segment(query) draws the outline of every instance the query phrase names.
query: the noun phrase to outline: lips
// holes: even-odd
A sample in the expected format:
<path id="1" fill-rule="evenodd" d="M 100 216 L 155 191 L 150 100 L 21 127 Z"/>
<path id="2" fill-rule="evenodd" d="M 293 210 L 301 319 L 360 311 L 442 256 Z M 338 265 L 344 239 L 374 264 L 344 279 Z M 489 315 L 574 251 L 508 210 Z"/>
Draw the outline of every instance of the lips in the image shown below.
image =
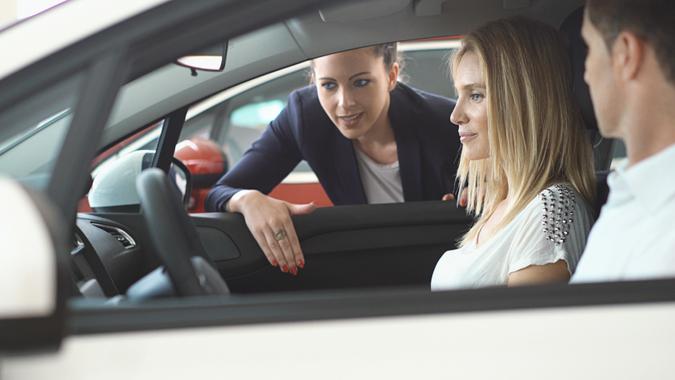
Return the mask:
<path id="1" fill-rule="evenodd" d="M 355 113 L 346 115 L 342 115 L 342 116 L 338 115 L 337 118 L 340 122 L 342 124 L 346 126 L 352 126 L 358 123 L 358 122 L 363 114 L 363 112 L 359 112 L 361 113 Z"/>
<path id="2" fill-rule="evenodd" d="M 465 142 L 469 141 L 473 139 L 477 136 L 477 133 L 466 131 L 459 131 L 460 142 Z"/>

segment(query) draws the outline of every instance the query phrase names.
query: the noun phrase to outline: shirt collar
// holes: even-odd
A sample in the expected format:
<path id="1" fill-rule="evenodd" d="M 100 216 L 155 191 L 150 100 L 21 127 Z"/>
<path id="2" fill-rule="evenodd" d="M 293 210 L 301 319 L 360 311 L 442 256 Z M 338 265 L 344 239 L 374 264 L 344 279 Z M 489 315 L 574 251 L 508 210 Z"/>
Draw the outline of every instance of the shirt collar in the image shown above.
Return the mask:
<path id="1" fill-rule="evenodd" d="M 675 194 L 675 176 L 673 172 L 675 167 L 675 144 L 654 155 L 630 167 L 627 162 L 618 167 L 608 178 L 608 184 L 613 191 L 618 190 L 625 190 L 640 203 L 654 213 Z"/>

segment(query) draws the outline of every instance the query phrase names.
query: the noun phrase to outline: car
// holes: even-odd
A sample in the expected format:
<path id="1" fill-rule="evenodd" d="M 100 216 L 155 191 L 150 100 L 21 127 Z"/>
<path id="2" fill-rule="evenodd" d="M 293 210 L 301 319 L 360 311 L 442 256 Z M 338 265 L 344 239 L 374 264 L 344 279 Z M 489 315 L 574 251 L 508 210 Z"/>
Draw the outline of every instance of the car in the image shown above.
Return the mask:
<path id="1" fill-rule="evenodd" d="M 435 263 L 473 221 L 461 209 L 445 201 L 326 207 L 293 219 L 308 264 L 298 277 L 288 276 L 269 266 L 239 213 L 186 213 L 191 184 L 190 171 L 173 157 L 191 108 L 217 94 L 270 73 L 328 53 L 395 40 L 406 41 L 462 35 L 490 19 L 521 14 L 557 26 L 577 13 L 583 1 L 449 0 L 372 0 L 356 2 L 305 0 L 115 1 L 73 0 L 0 31 L 0 50 L 13 52 L 12 59 L 0 60 L 0 153 L 3 256 L 0 267 L 0 377 L 5 378 L 173 378 L 195 376 L 266 378 L 408 378 L 412 377 L 535 378 L 670 378 L 675 370 L 670 354 L 675 347 L 675 279 L 429 292 L 429 279 Z M 228 48 L 223 71 L 208 71 L 176 65 L 178 58 L 225 42 Z M 114 167 L 91 175 L 98 156 L 125 141 L 130 142 L 161 125 L 160 136 L 148 145 L 130 148 Z M 608 169 L 614 142 L 597 140 L 595 161 L 600 169 Z M 93 191 L 99 197 L 87 212 L 77 212 L 80 200 Z"/>

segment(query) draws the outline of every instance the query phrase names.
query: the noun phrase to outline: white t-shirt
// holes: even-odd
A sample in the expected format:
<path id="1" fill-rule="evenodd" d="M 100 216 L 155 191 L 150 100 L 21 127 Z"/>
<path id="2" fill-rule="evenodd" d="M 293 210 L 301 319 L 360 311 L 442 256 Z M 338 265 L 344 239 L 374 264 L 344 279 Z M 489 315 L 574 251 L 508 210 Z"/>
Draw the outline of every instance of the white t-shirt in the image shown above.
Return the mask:
<path id="1" fill-rule="evenodd" d="M 571 281 L 575 283 L 602 281 L 633 280 L 668 277 L 675 277 L 675 144 L 668 148 L 628 168 L 624 165 L 608 175 L 609 195 L 596 224 L 593 226 L 586 249 L 577 271 Z"/>
<path id="2" fill-rule="evenodd" d="M 374 161 L 355 146 L 356 156 L 361 179 L 368 204 L 389 203 L 399 203 L 404 201 L 402 185 L 399 166 L 399 161 L 391 164 L 380 164 Z"/>
<path id="3" fill-rule="evenodd" d="M 556 184 L 544 190 L 507 224 L 503 227 L 489 240 L 476 248 L 475 242 L 468 243 L 463 247 L 445 252 L 435 267 L 431 282 L 431 290 L 438 290 L 506 285 L 509 274 L 532 265 L 544 265 L 563 260 L 567 263 L 568 270 L 573 274 L 584 247 L 592 222 L 592 211 L 581 195 L 577 194 L 569 184 Z"/>

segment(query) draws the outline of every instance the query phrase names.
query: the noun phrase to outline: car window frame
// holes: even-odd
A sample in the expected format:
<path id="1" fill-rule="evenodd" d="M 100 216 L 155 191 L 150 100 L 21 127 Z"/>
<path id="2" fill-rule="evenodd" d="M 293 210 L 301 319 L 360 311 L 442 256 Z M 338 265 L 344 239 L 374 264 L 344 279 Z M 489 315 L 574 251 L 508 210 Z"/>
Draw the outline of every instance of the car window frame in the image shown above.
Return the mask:
<path id="1" fill-rule="evenodd" d="M 353 297 L 340 292 L 324 297 L 302 293 L 268 300 L 261 298 L 246 300 L 234 296 L 225 302 L 219 298 L 201 299 L 157 300 L 146 304 L 91 307 L 76 305 L 72 310 L 68 334 L 84 334 L 209 325 L 264 323 L 276 321 L 303 320 L 413 314 L 505 310 L 520 308 L 560 307 L 655 302 L 671 302 L 675 300 L 675 280 L 648 280 L 644 281 L 532 287 L 524 288 L 493 288 L 444 292 L 429 294 L 428 289 L 404 290 L 389 290 L 378 293 L 361 292 Z M 75 108 L 76 116 L 66 138 L 66 143 L 90 145 L 85 152 L 61 152 L 47 193 L 64 215 L 66 221 L 72 221 L 79 196 L 71 188 L 83 187 L 89 162 L 94 156 L 96 144 L 90 142 L 99 140 L 117 93 L 125 80 L 165 61 L 168 54 L 159 54 L 159 58 L 131 52 L 129 44 L 136 40 L 129 37 L 112 45 L 120 50 L 110 49 L 111 43 L 103 44 L 101 55 L 86 55 L 54 69 L 46 70 L 58 57 L 80 51 L 74 48 L 50 57 L 2 82 L 4 91 L 0 95 L 0 113 L 15 101 L 22 99 L 55 81 L 63 74 L 71 73 L 75 70 L 86 70 L 86 80 L 82 98 Z M 30 75 L 37 74 L 31 80 L 20 83 Z M 110 78 L 98 84 L 95 78 Z M 83 170 L 73 170 L 72 163 Z"/>

